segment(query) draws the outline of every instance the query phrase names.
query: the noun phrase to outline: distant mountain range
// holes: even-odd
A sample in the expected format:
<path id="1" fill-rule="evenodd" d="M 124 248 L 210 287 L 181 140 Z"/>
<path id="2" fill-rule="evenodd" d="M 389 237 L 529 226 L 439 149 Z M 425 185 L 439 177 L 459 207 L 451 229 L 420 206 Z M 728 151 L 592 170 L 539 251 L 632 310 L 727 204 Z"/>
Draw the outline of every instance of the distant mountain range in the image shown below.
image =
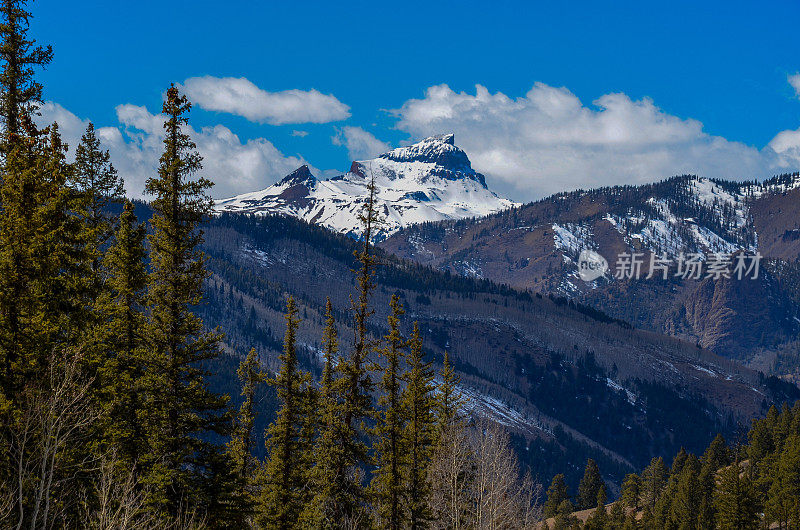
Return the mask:
<path id="1" fill-rule="evenodd" d="M 474 170 L 465 152 L 454 145 L 454 136 L 450 134 L 427 138 L 416 144 L 392 150 L 373 159 L 353 162 L 348 173 L 326 180 L 318 180 L 306 166 L 302 166 L 279 182 L 263 190 L 217 201 L 215 209 L 219 212 L 234 212 L 260 215 L 277 214 L 293 216 L 344 234 L 357 235 L 360 229 L 358 216 L 363 206 L 368 183 L 373 176 L 376 184 L 379 210 L 384 222 L 377 238 L 381 239 L 402 228 L 416 223 L 457 219 L 488 215 L 514 206 L 514 202 L 500 197 L 488 189 L 483 175 Z"/>
<path id="2" fill-rule="evenodd" d="M 727 357 L 737 358 L 766 371 L 777 371 L 798 364 L 798 284 L 797 259 L 800 252 L 800 175 L 777 176 L 764 182 L 733 182 L 686 175 L 643 186 L 622 186 L 563 193 L 479 219 L 423 224 L 405 228 L 381 244 L 386 251 L 453 273 L 469 275 L 582 302 L 642 328 L 686 338 Z M 679 278 L 641 280 L 617 279 L 612 275 L 618 256 L 639 251 L 648 265 L 652 255 L 666 255 L 674 260 L 682 253 L 730 253 L 744 250 L 764 255 L 759 279 L 742 281 L 706 278 L 688 282 Z M 604 256 L 611 268 L 605 275 L 589 283 L 579 277 L 577 259 L 583 249 L 591 249 Z"/>
<path id="3" fill-rule="evenodd" d="M 718 430 L 730 434 L 753 417 L 763 415 L 770 404 L 800 397 L 797 387 L 764 376 L 689 342 L 630 327 L 599 311 L 560 299 L 510 289 L 489 281 L 436 270 L 378 251 L 379 263 L 368 331 L 374 340 L 385 334 L 390 296 L 397 293 L 406 310 L 401 331 L 407 336 L 414 321 L 419 322 L 426 356 L 438 370 L 446 350 L 461 378 L 460 390 L 468 397 L 471 413 L 498 421 L 513 433 L 518 454 L 546 484 L 555 473 L 567 471 L 571 482 L 577 483 L 588 456 L 597 460 L 611 482 L 617 485 L 625 473 L 644 466 L 654 455 L 671 456 L 682 446 L 701 452 Z M 287 216 L 255 217 L 223 214 L 204 226 L 207 266 L 210 272 L 203 303 L 197 308 L 207 326 L 224 331 L 226 349 L 238 357 L 254 346 L 269 369 L 277 369 L 285 323 L 285 297 L 293 295 L 299 307 L 298 353 L 301 365 L 319 377 L 321 369 L 321 340 L 327 296 L 331 299 L 341 339 L 342 355 L 349 355 L 353 324 L 350 309 L 356 240 Z M 236 396 L 235 360 L 228 360 L 217 384 Z M 381 357 L 371 353 L 370 360 L 381 363 Z"/>

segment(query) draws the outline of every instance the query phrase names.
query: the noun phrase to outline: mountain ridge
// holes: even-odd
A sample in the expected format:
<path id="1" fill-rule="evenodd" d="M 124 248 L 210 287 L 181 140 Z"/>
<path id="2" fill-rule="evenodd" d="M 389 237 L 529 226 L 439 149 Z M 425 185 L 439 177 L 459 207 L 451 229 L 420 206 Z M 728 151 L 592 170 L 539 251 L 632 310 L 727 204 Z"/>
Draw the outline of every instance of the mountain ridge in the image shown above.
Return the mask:
<path id="1" fill-rule="evenodd" d="M 324 180 L 317 179 L 305 164 L 276 183 L 262 190 L 216 201 L 215 211 L 261 215 L 277 214 L 293 216 L 328 228 L 336 232 L 359 237 L 358 215 L 362 209 L 370 179 L 375 178 L 378 206 L 383 222 L 376 239 L 383 239 L 404 227 L 421 222 L 484 216 L 512 207 L 515 203 L 499 196 L 488 189 L 484 176 L 473 169 L 466 153 L 455 145 L 454 134 L 445 134 L 430 137 L 411 145 L 394 149 L 373 159 L 352 162 L 349 172 Z"/>
<path id="2" fill-rule="evenodd" d="M 800 174 L 781 175 L 762 182 L 734 182 L 688 175 L 640 186 L 621 186 L 565 192 L 480 219 L 421 224 L 402 229 L 380 245 L 396 255 L 454 273 L 478 276 L 519 288 L 566 297 L 597 308 L 640 327 L 693 340 L 725 356 L 749 360 L 767 351 L 773 352 L 795 339 L 798 329 L 798 304 L 787 282 L 798 282 L 788 274 L 800 251 Z M 704 279 L 694 282 L 616 279 L 613 273 L 617 256 L 640 251 L 647 265 L 651 256 L 666 254 L 674 260 L 682 253 L 730 253 L 741 251 L 764 254 L 760 279 L 747 285 L 723 279 L 712 286 Z M 578 273 L 578 258 L 583 249 L 593 250 L 605 257 L 611 269 L 595 281 L 584 282 Z M 708 314 L 726 315 L 724 319 L 709 319 Z"/>

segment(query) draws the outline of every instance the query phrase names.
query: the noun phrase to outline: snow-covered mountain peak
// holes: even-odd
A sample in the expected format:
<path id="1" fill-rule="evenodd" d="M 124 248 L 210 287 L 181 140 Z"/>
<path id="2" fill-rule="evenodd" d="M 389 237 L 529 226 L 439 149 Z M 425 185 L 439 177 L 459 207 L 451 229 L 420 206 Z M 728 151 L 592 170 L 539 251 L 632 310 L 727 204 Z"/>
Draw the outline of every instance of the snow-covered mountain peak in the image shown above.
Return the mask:
<path id="1" fill-rule="evenodd" d="M 499 197 L 487 188 L 484 177 L 473 169 L 466 153 L 454 144 L 454 134 L 431 136 L 412 145 L 392 150 L 373 159 L 353 162 L 348 173 L 326 180 L 317 180 L 304 165 L 277 183 L 263 190 L 217 201 L 215 211 L 239 212 L 261 215 L 275 214 L 290 215 L 348 234 L 359 234 L 357 215 L 363 206 L 369 180 L 375 179 L 380 212 L 384 218 L 383 228 L 378 238 L 386 237 L 399 229 L 414 223 L 483 216 L 514 206 L 511 201 Z"/>
<path id="2" fill-rule="evenodd" d="M 304 165 L 282 179 L 278 184 L 286 186 L 303 185 L 310 189 L 316 185 L 317 180 L 313 175 L 307 165 Z"/>

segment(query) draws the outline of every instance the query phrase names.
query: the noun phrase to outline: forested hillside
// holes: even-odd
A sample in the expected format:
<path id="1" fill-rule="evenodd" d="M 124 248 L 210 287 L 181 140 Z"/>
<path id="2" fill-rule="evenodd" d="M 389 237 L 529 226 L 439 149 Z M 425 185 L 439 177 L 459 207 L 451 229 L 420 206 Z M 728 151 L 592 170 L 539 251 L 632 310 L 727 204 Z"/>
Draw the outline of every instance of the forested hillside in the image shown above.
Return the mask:
<path id="1" fill-rule="evenodd" d="M 764 522 L 797 523 L 797 446 L 799 407 L 778 414 L 772 404 L 799 399 L 798 387 L 722 358 L 698 344 L 644 330 L 592 307 L 408 262 L 372 246 L 384 221 L 374 178 L 368 182 L 355 220 L 363 237 L 352 239 L 289 217 L 214 216 L 210 181 L 197 175 L 204 163 L 190 134 L 191 103 L 175 83 L 165 88 L 161 116 L 163 135 L 158 168 L 145 183 L 146 203 L 126 200 L 124 183 L 93 125 L 88 125 L 71 161 L 56 122 L 40 128 L 35 121 L 44 90 L 35 76 L 54 59 L 51 48 L 38 45 L 29 34 L 31 18 L 26 0 L 0 3 L 0 496 L 0 528 L 180 529 L 538 528 L 552 514 L 556 525 L 574 525 L 568 489 L 577 487 L 577 507 L 600 505 L 620 491 L 633 504 L 654 503 L 639 519 L 597 514 L 591 527 L 698 528 L 717 521 L 739 529 L 754 522 L 752 506 L 764 505 Z M 756 489 L 752 496 L 743 485 L 729 502 L 730 480 L 739 487 L 739 451 L 732 456 L 716 433 L 735 438 L 753 419 L 766 414 L 767 419 L 753 425 L 747 456 Z M 652 497 L 630 493 L 639 478 L 631 473 L 649 464 L 641 478 Z M 752 502 L 729 519 L 728 503 Z M 668 478 L 662 458 L 680 454 Z M 727 465 L 731 471 L 715 486 L 715 472 Z M 702 460 L 687 455 L 712 444 Z M 540 483 L 552 483 L 543 506 Z"/>
<path id="2" fill-rule="evenodd" d="M 672 455 L 682 444 L 700 451 L 719 429 L 731 434 L 751 416 L 765 413 L 770 403 L 796 398 L 794 387 L 749 371 L 689 343 L 633 329 L 589 308 L 513 290 L 481 280 L 440 272 L 378 252 L 376 314 L 370 320 L 370 334 L 377 338 L 384 334 L 391 294 L 398 294 L 407 312 L 400 326 L 408 334 L 413 321 L 419 322 L 426 356 L 439 367 L 447 350 L 476 412 L 504 423 L 516 436 L 521 455 L 540 479 L 547 482 L 554 474 L 566 471 L 572 484 L 577 483 L 583 462 L 590 456 L 602 462 L 611 482 L 618 484 L 626 470 L 646 464 L 654 455 Z M 283 300 L 287 292 L 295 296 L 301 316 L 299 358 L 306 369 L 319 376 L 322 368 L 319 351 L 327 296 L 345 337 L 353 333 L 345 319 L 353 286 L 351 273 L 358 242 L 291 218 L 224 215 L 207 224 L 205 248 L 213 274 L 207 288 L 207 303 L 199 308 L 209 325 L 219 325 L 227 333 L 225 342 L 234 353 L 255 345 L 269 367 L 276 370 L 283 324 Z"/>
<path id="3" fill-rule="evenodd" d="M 799 330 L 796 278 L 785 273 L 796 268 L 798 248 L 800 176 L 786 173 L 762 182 L 738 182 L 684 175 L 641 186 L 618 186 L 562 193 L 483 218 L 420 224 L 402 230 L 380 245 L 390 252 L 442 270 L 489 279 L 519 288 L 566 297 L 647 329 L 693 341 L 725 357 L 734 358 L 766 372 L 787 376 L 797 364 L 798 352 L 795 340 Z M 758 278 L 746 281 L 723 278 L 684 278 L 676 276 L 679 257 L 695 253 L 729 255 L 736 252 L 759 252 L 763 257 Z M 578 258 L 583 249 L 595 250 L 606 259 L 610 269 L 601 277 L 587 283 L 578 276 Z M 616 278 L 618 258 L 627 253 L 642 253 L 642 274 L 636 278 Z M 667 259 L 672 267 L 667 278 L 647 277 L 652 257 Z"/>
<path id="4" fill-rule="evenodd" d="M 658 528 L 665 529 L 694 528 L 751 529 L 762 528 L 795 528 L 800 512 L 800 406 L 785 406 L 780 410 L 772 406 L 766 418 L 754 422 L 746 437 L 729 446 L 722 436 L 715 437 L 700 457 L 681 448 L 668 467 L 666 459 L 654 458 L 639 474 L 631 473 L 625 477 L 620 499 L 608 505 L 604 484 L 594 463 L 588 463 L 578 490 L 571 493 L 560 475 L 554 479 L 547 491 L 544 514 L 547 519 L 546 526 L 551 529 L 581 528 L 592 529 Z"/>

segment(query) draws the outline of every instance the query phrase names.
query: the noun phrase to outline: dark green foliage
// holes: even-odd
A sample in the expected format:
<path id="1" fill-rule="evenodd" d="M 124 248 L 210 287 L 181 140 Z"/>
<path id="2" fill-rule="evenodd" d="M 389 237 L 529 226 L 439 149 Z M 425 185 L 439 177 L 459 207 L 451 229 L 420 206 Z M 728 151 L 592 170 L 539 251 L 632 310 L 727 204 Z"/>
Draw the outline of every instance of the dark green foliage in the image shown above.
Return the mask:
<path id="1" fill-rule="evenodd" d="M 105 410 L 100 422 L 102 437 L 117 453 L 117 457 L 126 467 L 137 467 L 146 446 L 146 439 L 142 424 L 144 403 L 142 381 L 145 369 L 146 341 L 145 292 L 147 277 L 145 269 L 144 226 L 138 224 L 131 203 L 126 201 L 114 242 L 105 255 L 103 265 L 106 272 L 105 287 L 100 296 L 97 305 L 97 314 L 103 316 L 94 339 L 99 353 L 98 386 L 98 397 Z"/>
<path id="2" fill-rule="evenodd" d="M 406 518 L 405 507 L 405 486 L 403 481 L 406 455 L 406 441 L 403 437 L 406 420 L 406 416 L 401 406 L 401 364 L 406 343 L 399 331 L 400 318 L 405 313 L 397 295 L 393 295 L 390 302 L 391 311 L 388 317 L 388 325 L 389 331 L 383 340 L 383 346 L 377 351 L 384 362 L 382 378 L 379 383 L 381 395 L 378 401 L 377 424 L 374 431 L 375 439 L 373 443 L 376 465 L 371 485 L 376 504 L 378 522 L 382 527 L 397 530 L 403 527 Z"/>
<path id="3" fill-rule="evenodd" d="M 546 500 L 544 506 L 544 517 L 552 517 L 556 516 L 562 503 L 569 500 L 568 488 L 563 474 L 559 474 L 554 476 L 551 483 L 546 492 Z"/>
<path id="4" fill-rule="evenodd" d="M 0 62 L 2 66 L 0 73 L 0 117 L 4 126 L 3 139 L 0 143 L 0 152 L 6 156 L 19 136 L 35 135 L 35 127 L 33 123 L 33 116 L 42 100 L 42 85 L 35 80 L 34 67 L 44 67 L 51 62 L 53 54 L 50 46 L 43 47 L 36 45 L 36 41 L 28 35 L 31 15 L 27 8 L 27 0 L 5 0 L 0 8 Z"/>
<path id="5" fill-rule="evenodd" d="M 303 511 L 301 521 L 307 526 L 317 528 L 339 528 L 345 521 L 347 513 L 351 511 L 349 494 L 350 480 L 346 475 L 346 456 L 342 445 L 346 440 L 347 429 L 343 421 L 341 392 L 343 387 L 335 362 L 339 350 L 336 326 L 331 303 L 329 298 L 326 302 L 325 324 L 322 347 L 325 359 L 319 396 L 320 416 L 319 435 L 314 446 L 315 461 L 310 471 L 310 482 L 314 496 Z"/>
<path id="6" fill-rule="evenodd" d="M 243 400 L 234 422 L 231 438 L 227 445 L 227 450 L 233 469 L 233 475 L 236 485 L 233 495 L 236 505 L 236 512 L 241 520 L 246 520 L 253 513 L 256 500 L 257 486 L 256 481 L 258 477 L 260 464 L 253 456 L 254 444 L 254 428 L 256 416 L 255 400 L 258 387 L 267 380 L 267 376 L 262 370 L 255 349 L 251 349 L 247 356 L 240 364 L 237 373 L 241 386 L 241 395 Z"/>
<path id="7" fill-rule="evenodd" d="M 409 342 L 408 371 L 405 376 L 406 387 L 402 396 L 403 406 L 407 420 L 404 435 L 408 461 L 406 481 L 406 495 L 408 506 L 409 528 L 414 529 L 428 528 L 431 518 L 428 497 L 430 485 L 427 479 L 429 464 L 435 441 L 435 423 L 434 412 L 436 404 L 434 396 L 433 373 L 430 362 L 424 361 L 422 345 L 418 324 L 415 322 Z"/>
<path id="8" fill-rule="evenodd" d="M 290 297 L 287 303 L 286 321 L 287 323 L 280 372 L 268 383 L 276 389 L 280 406 L 275 422 L 269 426 L 267 433 L 268 458 L 264 470 L 264 481 L 259 518 L 260 525 L 265 528 L 285 529 L 294 527 L 303 509 L 302 491 L 305 487 L 308 476 L 308 470 L 304 469 L 302 458 L 304 453 L 312 448 L 305 446 L 302 432 L 305 421 L 303 403 L 308 398 L 310 375 L 299 370 L 295 346 L 298 325 L 297 308 L 294 299 Z"/>
<path id="9" fill-rule="evenodd" d="M 596 462 L 592 459 L 588 459 L 583 476 L 579 484 L 577 500 L 579 509 L 588 509 L 596 506 L 597 497 L 600 490 L 605 487 Z"/>
<path id="10" fill-rule="evenodd" d="M 200 436 L 205 433 L 225 433 L 229 425 L 223 410 L 227 400 L 207 389 L 202 363 L 218 356 L 220 335 L 203 330 L 202 320 L 192 312 L 192 307 L 201 301 L 203 279 L 207 276 L 202 253 L 198 248 L 202 241 L 202 232 L 197 226 L 208 214 L 212 202 L 204 192 L 212 185 L 207 179 L 191 177 L 201 168 L 201 159 L 184 128 L 191 105 L 172 85 L 168 90 L 162 111 L 166 115 L 164 149 L 160 162 L 158 177 L 149 178 L 146 187 L 147 193 L 154 195 L 152 224 L 153 233 L 149 236 L 151 267 L 148 295 L 149 317 L 147 366 L 143 382 L 147 399 L 143 424 L 147 432 L 149 452 L 143 462 L 144 481 L 149 487 L 149 505 L 158 513 L 173 517 L 188 506 L 200 506 L 216 485 L 207 456 L 216 453 L 210 442 Z"/>
<path id="11" fill-rule="evenodd" d="M 751 476 L 752 469 L 748 466 L 744 468 L 738 458 L 734 462 L 720 471 L 719 476 L 719 483 L 714 493 L 714 507 L 716 511 L 716 517 L 718 528 L 726 530 L 746 530 L 758 528 L 758 509 L 756 495 Z"/>

